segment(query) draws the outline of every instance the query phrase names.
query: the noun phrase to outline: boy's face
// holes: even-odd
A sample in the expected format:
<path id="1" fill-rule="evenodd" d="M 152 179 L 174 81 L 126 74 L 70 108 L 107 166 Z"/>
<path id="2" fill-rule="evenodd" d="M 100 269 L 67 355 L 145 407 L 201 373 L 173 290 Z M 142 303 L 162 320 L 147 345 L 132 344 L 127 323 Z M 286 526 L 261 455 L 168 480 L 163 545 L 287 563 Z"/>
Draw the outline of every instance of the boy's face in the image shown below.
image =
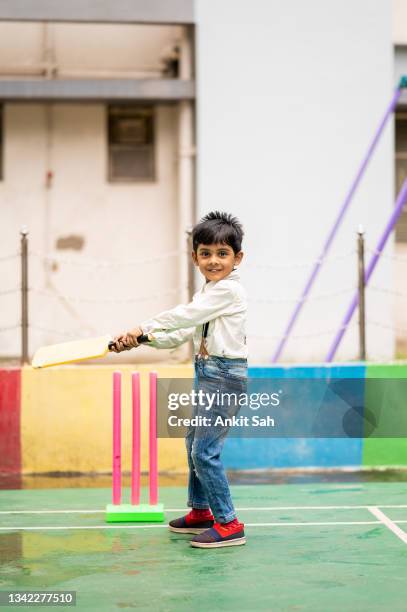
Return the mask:
<path id="1" fill-rule="evenodd" d="M 235 254 L 232 248 L 228 245 L 219 243 L 209 245 L 199 244 L 197 251 L 192 251 L 192 257 L 195 264 L 208 281 L 218 281 L 224 278 L 230 274 L 235 266 L 239 265 L 243 256 L 243 252 L 241 251 Z"/>

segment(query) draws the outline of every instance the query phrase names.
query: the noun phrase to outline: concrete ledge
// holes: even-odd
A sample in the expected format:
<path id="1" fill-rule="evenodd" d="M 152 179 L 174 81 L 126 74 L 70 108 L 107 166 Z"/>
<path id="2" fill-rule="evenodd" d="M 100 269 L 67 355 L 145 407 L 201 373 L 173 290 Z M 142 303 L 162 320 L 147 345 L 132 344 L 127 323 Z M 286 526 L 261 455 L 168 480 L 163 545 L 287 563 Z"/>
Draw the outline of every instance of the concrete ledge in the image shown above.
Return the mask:
<path id="1" fill-rule="evenodd" d="M 24 79 L 15 80 L 0 80 L 0 100 L 17 102 L 46 101 L 62 102 L 71 101 L 80 102 L 109 101 L 133 101 L 137 100 L 150 101 L 174 101 L 195 99 L 195 81 L 172 79 L 62 79 L 47 80 L 43 79 L 32 80 Z"/>
<path id="2" fill-rule="evenodd" d="M 157 0 L 71 0 L 67 3 L 56 0 L 0 0 L 0 20 L 7 21 L 40 21 L 85 23 L 89 22 L 100 23 L 119 23 L 184 24 L 194 24 L 194 0 L 171 0 L 167 1 Z"/>

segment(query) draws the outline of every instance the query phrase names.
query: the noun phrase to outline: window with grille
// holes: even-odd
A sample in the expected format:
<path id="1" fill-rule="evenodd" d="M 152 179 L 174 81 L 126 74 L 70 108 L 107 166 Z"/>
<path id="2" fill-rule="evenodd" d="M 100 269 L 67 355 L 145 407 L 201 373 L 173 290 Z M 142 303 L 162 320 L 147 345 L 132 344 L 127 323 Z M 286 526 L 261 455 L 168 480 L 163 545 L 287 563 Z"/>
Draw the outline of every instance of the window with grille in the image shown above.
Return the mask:
<path id="1" fill-rule="evenodd" d="M 154 106 L 108 106 L 108 149 L 109 159 L 109 182 L 124 182 L 155 181 L 155 169 Z"/>
<path id="2" fill-rule="evenodd" d="M 407 111 L 396 112 L 395 133 L 395 142 L 396 146 L 395 157 L 395 166 L 396 178 L 395 176 L 396 193 L 398 194 L 404 181 L 407 177 Z M 407 243 L 407 206 L 406 204 L 396 225 L 395 235 L 396 237 L 396 242 Z"/>

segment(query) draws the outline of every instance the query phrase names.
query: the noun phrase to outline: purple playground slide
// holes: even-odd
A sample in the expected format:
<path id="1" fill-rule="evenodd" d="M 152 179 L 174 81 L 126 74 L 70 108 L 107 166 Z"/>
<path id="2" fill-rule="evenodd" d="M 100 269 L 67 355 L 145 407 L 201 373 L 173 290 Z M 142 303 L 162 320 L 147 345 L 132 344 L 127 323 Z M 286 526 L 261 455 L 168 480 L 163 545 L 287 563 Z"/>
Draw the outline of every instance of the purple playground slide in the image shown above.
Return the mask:
<path id="1" fill-rule="evenodd" d="M 272 358 L 273 363 L 277 362 L 280 357 L 302 308 L 304 304 L 337 232 L 372 156 L 378 142 L 390 116 L 394 111 L 403 88 L 407 88 L 407 77 L 402 77 L 398 86 L 371 142 L 365 157 L 362 162 L 347 194 L 333 225 L 323 246 L 322 251 L 313 268 L 309 276 L 299 299 L 297 302 L 282 336 Z"/>

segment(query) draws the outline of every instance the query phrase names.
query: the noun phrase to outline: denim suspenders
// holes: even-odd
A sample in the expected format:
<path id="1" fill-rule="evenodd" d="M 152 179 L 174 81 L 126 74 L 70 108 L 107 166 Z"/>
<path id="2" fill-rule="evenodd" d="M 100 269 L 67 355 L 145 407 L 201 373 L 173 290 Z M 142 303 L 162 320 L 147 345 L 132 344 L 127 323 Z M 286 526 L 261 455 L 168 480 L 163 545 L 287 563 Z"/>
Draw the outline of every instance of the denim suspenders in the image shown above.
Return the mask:
<path id="1" fill-rule="evenodd" d="M 201 343 L 198 355 L 197 354 L 198 358 L 201 358 L 208 359 L 209 355 L 209 354 L 206 347 L 206 340 L 208 332 L 209 324 L 209 322 L 207 322 L 203 325 L 202 330 L 202 332 Z"/>

